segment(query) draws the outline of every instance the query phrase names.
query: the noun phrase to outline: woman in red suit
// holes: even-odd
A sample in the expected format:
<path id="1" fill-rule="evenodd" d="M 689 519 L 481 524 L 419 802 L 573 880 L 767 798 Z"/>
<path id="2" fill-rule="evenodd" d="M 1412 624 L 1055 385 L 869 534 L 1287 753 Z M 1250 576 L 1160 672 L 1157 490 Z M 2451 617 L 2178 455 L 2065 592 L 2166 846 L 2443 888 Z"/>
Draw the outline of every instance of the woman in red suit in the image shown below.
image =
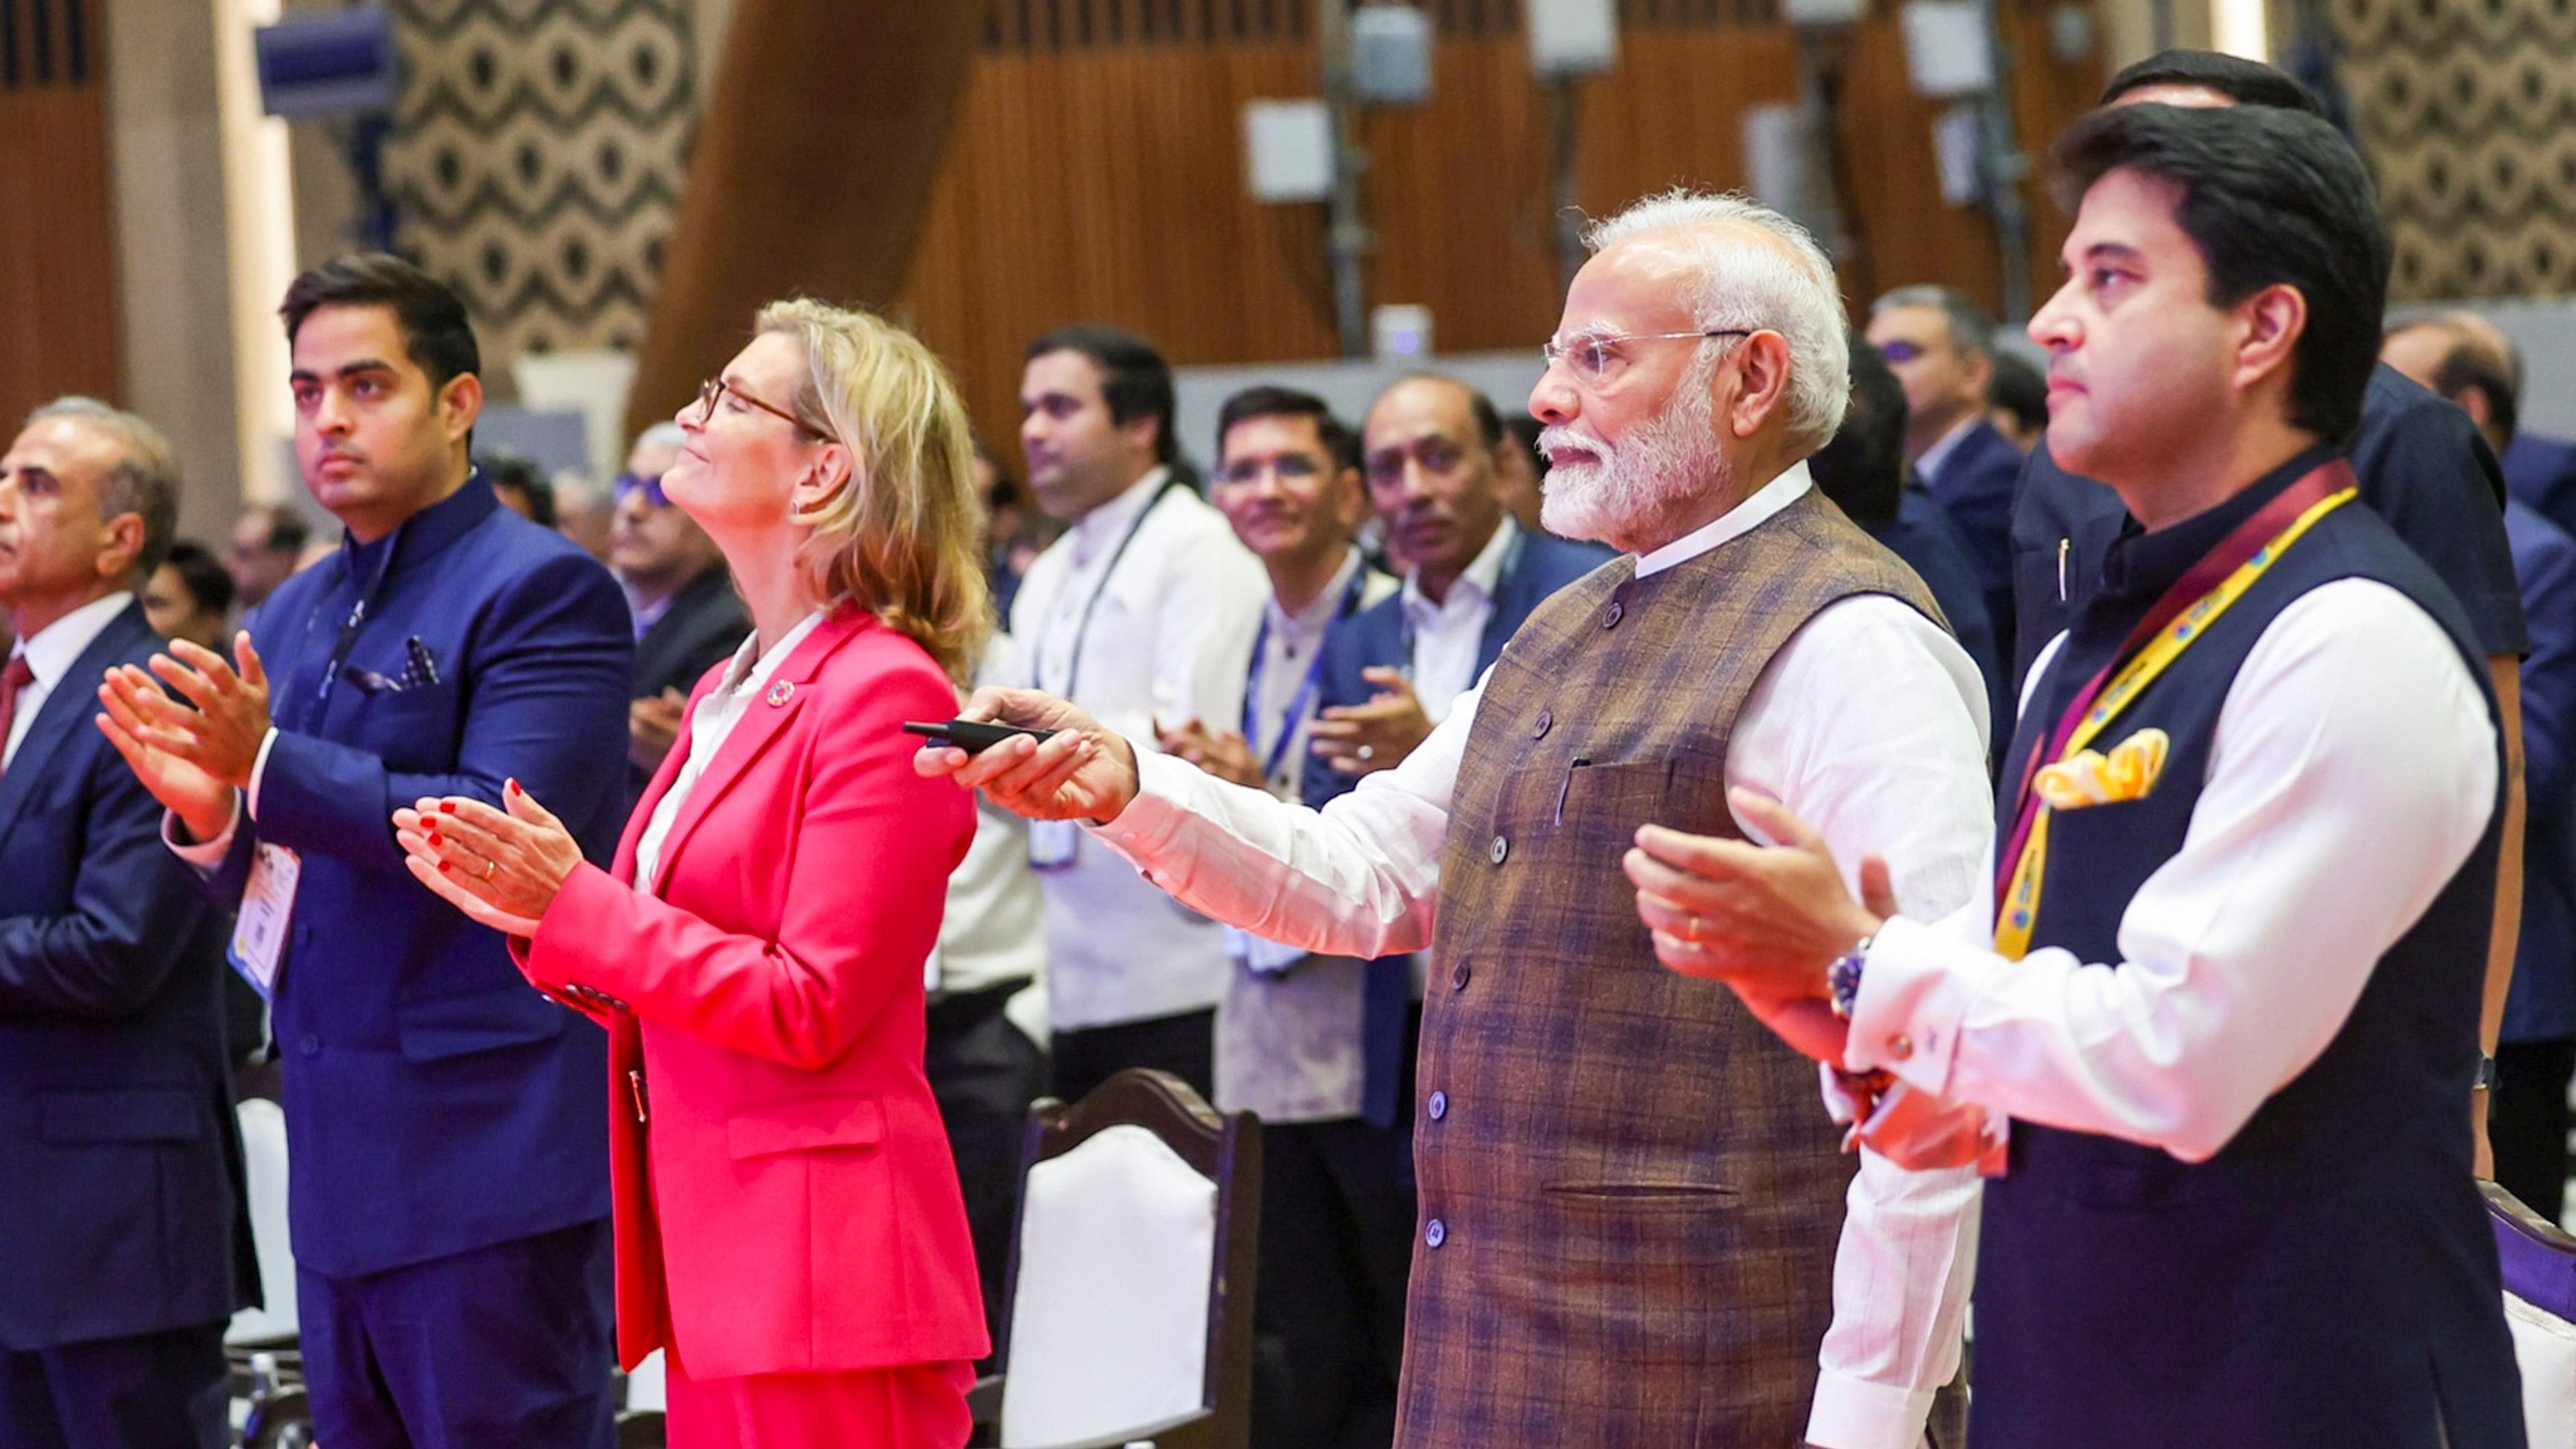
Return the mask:
<path id="1" fill-rule="evenodd" d="M 682 732 L 628 824 L 611 871 L 590 866 L 551 815 L 510 783 L 504 813 L 463 799 L 425 800 L 393 817 L 414 874 L 474 918 L 511 934 L 529 981 L 608 1027 L 620 1359 L 630 1367 L 656 1347 L 667 1349 L 669 1438 L 675 1449 L 958 1449 L 967 1438 L 971 1361 L 988 1351 L 972 1248 L 952 1158 L 923 1068 L 925 964 L 939 931 L 946 881 L 974 831 L 970 800 L 913 772 L 904 719 L 948 719 L 989 612 L 978 556 L 967 419 L 947 376 L 917 340 L 872 316 L 799 300 L 765 309 L 755 338 L 677 419 L 687 442 L 660 485 L 722 548 L 755 622 L 755 635 L 697 685 Z"/>

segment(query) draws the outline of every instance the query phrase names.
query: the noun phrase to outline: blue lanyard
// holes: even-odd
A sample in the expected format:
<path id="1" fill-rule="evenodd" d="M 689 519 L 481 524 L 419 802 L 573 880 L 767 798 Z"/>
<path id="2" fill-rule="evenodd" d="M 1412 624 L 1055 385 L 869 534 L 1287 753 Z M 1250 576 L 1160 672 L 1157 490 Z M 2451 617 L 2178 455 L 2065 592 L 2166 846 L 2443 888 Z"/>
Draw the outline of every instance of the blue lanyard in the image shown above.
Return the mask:
<path id="1" fill-rule="evenodd" d="M 333 689 L 358 636 L 367 621 L 371 605 L 377 600 L 393 567 L 402 532 L 408 525 L 407 519 L 386 539 L 381 558 L 372 575 L 358 583 L 357 595 L 338 632 L 330 654 L 314 690 L 293 723 L 280 721 L 282 726 L 298 733 L 308 733 L 319 728 Z M 308 639 L 321 613 L 318 609 L 307 614 L 302 635 Z M 344 582 L 350 578 L 349 558 L 355 555 L 354 546 L 342 556 Z"/>
<path id="2" fill-rule="evenodd" d="M 1313 706 L 1319 692 L 1324 650 L 1319 643 L 1308 665 L 1302 683 L 1281 716 L 1279 730 L 1264 760 L 1261 775 L 1266 780 L 1276 780 L 1299 722 Z M 1258 710 L 1267 667 L 1266 647 L 1270 623 L 1269 611 L 1265 608 L 1253 643 L 1250 672 L 1243 705 L 1242 733 L 1248 745 L 1257 740 Z M 1364 560 L 1359 562 L 1333 616 L 1336 622 L 1354 613 L 1363 595 L 1370 571 Z"/>

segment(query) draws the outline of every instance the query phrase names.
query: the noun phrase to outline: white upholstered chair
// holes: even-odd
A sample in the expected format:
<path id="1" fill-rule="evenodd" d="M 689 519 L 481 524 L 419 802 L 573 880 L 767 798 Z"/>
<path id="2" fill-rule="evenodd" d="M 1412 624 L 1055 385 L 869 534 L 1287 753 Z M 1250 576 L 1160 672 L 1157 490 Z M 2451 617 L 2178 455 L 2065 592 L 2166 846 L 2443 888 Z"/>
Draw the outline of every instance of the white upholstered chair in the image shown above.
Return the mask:
<path id="1" fill-rule="evenodd" d="M 1006 1300 L 1008 1320 L 995 1331 L 1003 1373 L 977 1386 L 978 1422 L 995 1424 L 1002 1449 L 1070 1449 L 1150 1443 L 1158 1449 L 1241 1449 L 1248 1442 L 1254 1276 L 1260 1194 L 1258 1122 L 1245 1112 L 1222 1118 L 1179 1079 L 1157 1072 L 1123 1071 L 1072 1108 L 1051 1100 L 1033 1105 L 1023 1151 L 1024 1187 Z"/>
<path id="2" fill-rule="evenodd" d="M 2496 1184 L 2482 1182 L 2500 1253 L 2507 1317 L 2521 1374 L 2529 1449 L 2576 1449 L 2576 1239 L 2541 1217 Z"/>
<path id="3" fill-rule="evenodd" d="M 238 1103 L 237 1111 L 245 1157 L 249 1211 L 265 1308 L 244 1309 L 233 1316 L 225 1334 L 227 1345 L 238 1347 L 291 1345 L 298 1331 L 295 1272 L 289 1239 L 287 1195 L 289 1173 L 285 1124 L 279 1103 L 262 1098 L 250 1098 Z"/>

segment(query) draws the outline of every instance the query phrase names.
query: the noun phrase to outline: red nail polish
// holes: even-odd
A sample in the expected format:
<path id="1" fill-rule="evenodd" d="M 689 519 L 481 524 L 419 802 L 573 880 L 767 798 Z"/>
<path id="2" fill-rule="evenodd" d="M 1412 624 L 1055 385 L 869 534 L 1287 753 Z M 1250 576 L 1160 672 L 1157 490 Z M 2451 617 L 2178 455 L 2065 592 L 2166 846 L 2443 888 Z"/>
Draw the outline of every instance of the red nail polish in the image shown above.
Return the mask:
<path id="1" fill-rule="evenodd" d="M 450 867 L 448 863 L 442 861 L 438 863 L 439 872 L 446 873 L 450 871 Z"/>
<path id="2" fill-rule="evenodd" d="M 442 801 L 439 806 L 439 810 L 443 813 L 448 814 L 454 814 L 456 809 L 454 802 L 450 801 Z"/>

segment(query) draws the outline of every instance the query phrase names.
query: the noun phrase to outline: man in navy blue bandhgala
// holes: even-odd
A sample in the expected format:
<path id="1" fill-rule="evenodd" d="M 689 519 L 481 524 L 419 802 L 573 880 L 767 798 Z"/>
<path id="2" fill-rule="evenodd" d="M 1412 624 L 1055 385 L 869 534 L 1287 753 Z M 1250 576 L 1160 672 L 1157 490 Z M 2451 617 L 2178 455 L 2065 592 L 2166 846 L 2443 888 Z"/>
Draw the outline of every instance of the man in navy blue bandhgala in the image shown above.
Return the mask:
<path id="1" fill-rule="evenodd" d="M 226 1320 L 255 1293 L 238 1134 L 228 1098 L 218 990 L 226 917 L 206 904 L 159 840 L 160 810 L 91 726 L 98 681 L 111 665 L 144 663 L 161 647 L 134 593 L 171 544 L 178 475 L 167 440 L 140 418 L 72 397 L 37 409 L 0 459 L 0 602 L 17 643 L 0 672 L 0 1165 L 0 1449 L 216 1449 L 227 1442 Z"/>
<path id="2" fill-rule="evenodd" d="M 389 816 L 422 796 L 465 794 L 496 802 L 511 777 L 565 815 L 594 860 L 607 857 L 622 800 L 632 633 L 625 603 L 608 573 L 575 546 L 503 509 L 468 461 L 480 359 L 461 302 L 435 281 L 392 256 L 352 256 L 300 276 L 282 308 L 291 345 L 298 459 L 309 488 L 348 530 L 341 550 L 272 594 L 232 662 L 185 644 L 163 674 L 196 708 L 173 707 L 132 670 L 110 678 L 110 734 L 168 812 L 170 843 L 204 871 L 211 898 L 242 910 L 236 948 L 274 981 L 273 1036 L 283 1057 L 302 1344 L 320 1442 L 334 1449 L 598 1449 L 611 1441 L 604 1035 L 525 987 L 497 934 L 467 922 L 408 877 Z"/>
<path id="3" fill-rule="evenodd" d="M 2391 256 L 2360 158 L 2323 120 L 2275 108 L 2138 105 L 2095 111 L 2060 140 L 2051 169 L 2077 218 L 2062 251 L 2070 279 L 2029 324 L 2051 355 L 2051 440 L 2062 460 L 2117 489 L 2130 518 L 2107 552 L 2099 587 L 2036 662 L 2000 794 L 1993 895 L 1934 925 L 1895 916 L 1881 865 L 1856 903 L 1811 830 L 1775 807 L 1761 812 L 1775 849 L 1646 830 L 1628 864 L 1661 957 L 1678 971 L 1722 977 L 1788 1040 L 1835 1066 L 1863 1138 L 1914 1164 L 1986 1162 L 1971 1443 L 1981 1449 L 2263 1444 L 2370 1449 L 2520 1449 L 2526 1433 L 2494 1242 L 2472 1175 L 2472 1124 L 2457 1110 L 2473 1079 L 2504 802 L 2504 753 L 2482 643 L 2451 591 L 2358 495 L 2341 449 L 2359 429 Z"/>

